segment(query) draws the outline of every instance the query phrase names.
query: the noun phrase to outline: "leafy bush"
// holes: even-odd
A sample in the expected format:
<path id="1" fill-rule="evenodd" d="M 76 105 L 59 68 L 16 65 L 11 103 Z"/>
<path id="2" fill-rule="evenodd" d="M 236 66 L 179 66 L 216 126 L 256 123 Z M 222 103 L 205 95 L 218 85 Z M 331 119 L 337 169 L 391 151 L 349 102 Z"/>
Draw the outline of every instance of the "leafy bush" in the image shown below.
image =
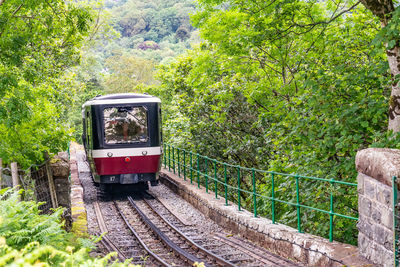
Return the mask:
<path id="1" fill-rule="evenodd" d="M 4 189 L 0 191 L 0 266 L 27 266 L 34 265 L 47 266 L 51 265 L 76 266 L 80 265 L 91 266 L 105 266 L 111 264 L 112 253 L 103 258 L 91 258 L 89 255 L 90 250 L 94 247 L 94 241 L 92 240 L 77 238 L 72 234 L 65 231 L 61 219 L 62 209 L 58 208 L 51 214 L 47 215 L 41 214 L 39 209 L 40 203 L 32 201 L 19 201 L 19 197 L 22 192 L 11 189 Z M 115 262 L 110 266 L 126 266 L 130 263 L 127 261 L 124 263 Z"/>

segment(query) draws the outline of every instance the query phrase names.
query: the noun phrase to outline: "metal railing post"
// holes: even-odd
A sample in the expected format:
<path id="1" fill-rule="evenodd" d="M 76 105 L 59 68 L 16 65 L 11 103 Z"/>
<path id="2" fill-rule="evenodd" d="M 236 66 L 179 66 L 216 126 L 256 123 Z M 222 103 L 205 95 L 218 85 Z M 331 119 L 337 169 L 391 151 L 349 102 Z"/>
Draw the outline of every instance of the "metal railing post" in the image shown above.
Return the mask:
<path id="1" fill-rule="evenodd" d="M 208 159 L 209 158 L 205 157 L 205 176 L 204 174 L 205 179 L 206 193 L 208 193 Z"/>
<path id="2" fill-rule="evenodd" d="M 166 157 L 167 159 L 166 154 L 166 144 L 163 144 L 164 150 L 163 151 L 164 165 L 165 169 L 167 167 L 166 162 Z"/>
<path id="3" fill-rule="evenodd" d="M 296 202 L 297 218 L 298 230 L 300 234 L 301 232 L 301 221 L 300 206 L 299 189 L 299 178 L 296 174 L 295 178 L 296 180 Z"/>
<path id="4" fill-rule="evenodd" d="M 177 161 L 178 169 L 178 175 L 180 178 L 180 150 L 181 149 L 177 148 L 177 159 L 178 163 Z"/>
<path id="5" fill-rule="evenodd" d="M 257 217 L 257 205 L 256 190 L 255 175 L 255 171 L 253 167 L 252 170 L 252 176 L 253 192 L 253 203 L 254 217 Z"/>
<path id="6" fill-rule="evenodd" d="M 275 191 L 274 186 L 275 188 L 274 176 L 274 172 L 271 172 L 271 201 L 272 217 L 271 215 L 272 219 L 272 223 L 275 224 Z"/>
<path id="7" fill-rule="evenodd" d="M 238 178 L 237 176 L 238 180 L 237 179 L 238 184 L 237 182 L 238 188 L 237 188 L 238 190 L 238 209 L 240 212 L 241 208 L 241 203 L 240 190 L 241 192 L 240 185 L 240 166 L 237 166 L 237 172 Z"/>
<path id="8" fill-rule="evenodd" d="M 217 175 L 217 162 L 218 161 L 214 160 L 214 183 L 215 189 L 214 187 L 215 191 L 215 198 L 218 199 L 218 185 L 217 178 L 218 180 Z"/>
<path id="9" fill-rule="evenodd" d="M 333 216 L 334 210 L 333 203 L 334 197 L 333 192 L 334 182 L 334 178 L 332 178 L 330 183 L 332 188 L 332 191 L 330 193 L 330 211 L 329 215 L 330 219 L 329 236 L 329 241 L 332 242 L 333 242 L 333 224 L 334 214 Z"/>
<path id="10" fill-rule="evenodd" d="M 228 206 L 228 200 L 227 185 L 227 168 L 226 163 L 223 164 L 224 168 L 224 177 L 225 185 L 224 183 L 225 191 L 225 205 Z"/>
<path id="11" fill-rule="evenodd" d="M 190 183 L 193 184 L 193 170 L 192 157 L 192 153 L 190 150 Z"/>
<path id="12" fill-rule="evenodd" d="M 172 146 L 172 157 L 173 171 L 174 175 L 175 173 L 175 154 L 174 150 L 175 150 L 174 146 Z"/>
<path id="13" fill-rule="evenodd" d="M 170 159 L 170 155 L 171 145 L 168 145 L 168 170 L 170 171 L 171 166 L 170 161 L 171 157 Z"/>
<path id="14" fill-rule="evenodd" d="M 184 180 L 186 180 L 186 150 L 183 150 L 183 160 L 184 164 L 183 167 L 184 169 L 183 168 L 184 176 Z"/>
<path id="15" fill-rule="evenodd" d="M 199 155 L 197 152 L 197 180 L 198 188 L 200 188 L 200 164 Z"/>

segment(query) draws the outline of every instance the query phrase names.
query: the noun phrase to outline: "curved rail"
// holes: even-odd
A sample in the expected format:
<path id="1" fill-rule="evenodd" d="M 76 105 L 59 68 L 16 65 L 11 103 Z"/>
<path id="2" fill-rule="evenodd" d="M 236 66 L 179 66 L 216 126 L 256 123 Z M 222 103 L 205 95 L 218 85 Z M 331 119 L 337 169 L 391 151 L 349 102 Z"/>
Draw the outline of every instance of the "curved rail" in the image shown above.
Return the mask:
<path id="1" fill-rule="evenodd" d="M 178 254 L 189 261 L 192 265 L 196 262 L 202 262 L 204 261 L 200 259 L 187 252 L 181 248 L 177 245 L 171 240 L 156 226 L 151 221 L 140 209 L 134 202 L 132 198 L 128 195 L 128 200 L 129 202 L 139 215 L 142 219 L 152 230 L 163 242 L 165 244 Z M 206 264 L 205 266 L 210 266 Z"/>
<path id="2" fill-rule="evenodd" d="M 140 244 L 146 251 L 149 255 L 150 255 L 163 266 L 167 266 L 169 267 L 171 266 L 157 255 L 150 250 L 130 224 L 128 220 L 115 202 L 114 200 L 114 204 L 120 216 L 121 216 L 125 223 L 132 233 L 136 238 Z"/>
<path id="3" fill-rule="evenodd" d="M 104 235 L 100 241 L 106 249 L 110 252 L 114 251 L 117 252 L 118 258 L 119 260 L 124 261 L 128 258 L 123 254 L 121 250 L 119 250 L 117 246 L 115 246 L 113 242 L 105 235 Z M 101 232 L 107 234 L 108 230 L 104 221 L 98 202 L 97 201 L 93 203 L 94 208 L 97 221 Z"/>
<path id="4" fill-rule="evenodd" d="M 219 264 L 223 266 L 235 267 L 237 265 L 235 265 L 216 254 L 208 250 L 196 243 L 187 236 L 182 232 L 163 217 L 154 207 L 149 201 L 144 198 L 144 200 L 148 206 L 152 209 L 153 212 L 159 216 L 163 221 L 165 223 L 189 243 L 194 247 L 213 259 Z M 145 193 L 154 198 L 150 193 L 147 192 Z"/>
<path id="5" fill-rule="evenodd" d="M 276 265 L 289 267 L 290 266 L 300 266 L 298 265 L 293 263 L 275 255 L 270 252 L 263 249 L 259 249 L 252 247 L 247 246 L 244 242 L 240 242 L 240 240 L 232 239 L 233 238 L 228 238 L 220 233 L 215 233 L 214 237 L 231 246 L 245 253 L 260 262 L 261 262 L 267 266 L 271 266 L 271 264 Z M 272 259 L 270 258 L 273 257 Z"/>

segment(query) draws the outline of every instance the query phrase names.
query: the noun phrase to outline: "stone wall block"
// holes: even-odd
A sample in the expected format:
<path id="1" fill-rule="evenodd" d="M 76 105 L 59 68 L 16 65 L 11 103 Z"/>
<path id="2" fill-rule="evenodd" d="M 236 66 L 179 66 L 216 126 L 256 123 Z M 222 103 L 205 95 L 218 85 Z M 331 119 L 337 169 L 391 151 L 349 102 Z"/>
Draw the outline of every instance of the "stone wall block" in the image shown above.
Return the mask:
<path id="1" fill-rule="evenodd" d="M 58 204 L 64 207 L 70 207 L 70 188 L 68 179 L 60 178 L 58 178 L 54 180 L 57 196 Z"/>
<path id="2" fill-rule="evenodd" d="M 57 153 L 59 154 L 55 156 L 51 159 L 50 164 L 52 171 L 53 177 L 62 178 L 68 179 L 70 170 L 69 167 L 68 155 L 65 153 Z"/>
<path id="3" fill-rule="evenodd" d="M 371 217 L 374 223 L 380 224 L 381 222 L 381 212 L 379 208 L 379 205 L 378 207 L 376 202 L 371 208 Z"/>
<path id="4" fill-rule="evenodd" d="M 376 191 L 376 198 L 378 202 L 386 206 L 388 206 L 392 205 L 392 188 L 386 185 L 382 184 L 381 184 L 377 186 Z"/>
<path id="5" fill-rule="evenodd" d="M 376 196 L 376 188 L 375 190 L 376 181 L 375 181 L 372 179 L 365 179 L 364 182 L 364 196 L 367 196 L 369 199 L 374 200 L 375 200 Z"/>
<path id="6" fill-rule="evenodd" d="M 393 236 L 392 231 L 386 230 L 385 228 L 385 237 L 383 246 L 389 251 L 392 251 L 393 247 Z"/>
<path id="7" fill-rule="evenodd" d="M 374 225 L 374 241 L 375 241 L 379 244 L 383 245 L 385 243 L 387 236 L 383 227 L 381 227 L 378 225 Z"/>
<path id="8" fill-rule="evenodd" d="M 364 195 L 364 183 L 365 177 L 366 175 L 362 173 L 358 173 L 357 180 L 357 189 L 358 193 Z"/>
<path id="9" fill-rule="evenodd" d="M 371 215 L 371 200 L 365 197 L 361 196 L 359 196 L 359 213 L 364 215 L 369 216 Z"/>
<path id="10" fill-rule="evenodd" d="M 359 230 L 359 232 L 363 233 L 365 236 L 366 237 L 372 240 L 374 236 L 373 228 L 372 225 L 368 220 L 364 219 L 365 220 L 359 220 L 358 224 L 357 222 L 357 227 Z"/>
<path id="11" fill-rule="evenodd" d="M 359 250 L 362 255 L 368 255 L 367 253 L 370 249 L 371 241 L 367 236 L 363 234 L 364 233 L 360 231 L 358 237 L 358 242 Z M 369 258 L 367 257 L 367 259 L 371 259 Z"/>
<path id="12" fill-rule="evenodd" d="M 388 229 L 392 231 L 393 229 L 393 210 L 391 209 L 382 209 L 381 211 L 382 215 L 381 220 L 382 225 L 386 227 Z"/>

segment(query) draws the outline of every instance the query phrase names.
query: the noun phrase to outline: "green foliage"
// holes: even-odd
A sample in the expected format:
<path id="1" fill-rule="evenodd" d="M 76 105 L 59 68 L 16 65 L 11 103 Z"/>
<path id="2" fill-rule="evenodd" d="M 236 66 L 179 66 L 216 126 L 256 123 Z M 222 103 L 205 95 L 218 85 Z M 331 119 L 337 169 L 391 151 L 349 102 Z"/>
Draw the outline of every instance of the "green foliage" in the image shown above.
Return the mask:
<path id="1" fill-rule="evenodd" d="M 23 248 L 30 243 L 35 241 L 43 245 L 51 245 L 56 246 L 57 249 L 64 249 L 68 246 L 70 242 L 77 243 L 73 240 L 73 236 L 62 229 L 61 216 L 63 210 L 60 208 L 50 215 L 40 215 L 40 211 L 39 208 L 40 204 L 33 201 L 18 201 L 20 192 L 15 192 L 10 189 L 3 189 L 1 192 L 0 211 L 1 215 L 0 228 L 0 236 L 5 238 L 7 245 L 18 250 Z"/>
<path id="2" fill-rule="evenodd" d="M 129 266 L 128 262 L 123 263 L 111 262 L 112 254 L 110 254 L 102 258 L 90 258 L 86 250 L 84 248 L 74 252 L 68 249 L 67 251 L 58 250 L 50 245 L 41 246 L 38 242 L 32 242 L 30 243 L 20 250 L 15 249 L 5 244 L 4 239 L 0 238 L 0 266 L 71 266 L 94 266 L 92 267 L 101 266 Z"/>
<path id="3" fill-rule="evenodd" d="M 39 208 L 40 204 L 32 201 L 18 201 L 20 193 L 11 189 L 4 189 L 0 191 L 0 266 L 51 266 L 55 265 L 70 266 L 84 265 L 85 266 L 128 266 L 129 260 L 124 263 L 115 262 L 111 263 L 112 253 L 103 258 L 92 259 L 89 255 L 90 248 L 93 248 L 93 243 L 88 240 L 75 238 L 72 234 L 66 232 L 63 228 L 61 220 L 62 209 L 56 209 L 51 215 L 41 215 Z"/>
<path id="4" fill-rule="evenodd" d="M 184 28 L 191 31 L 193 28 L 190 23 L 188 15 L 194 11 L 194 4 L 190 1 L 176 1 L 178 0 L 169 1 L 151 0 L 153 1 L 131 0 L 128 1 L 115 3 L 112 9 L 112 13 L 114 14 L 115 25 L 121 33 L 123 37 L 130 37 L 135 36 L 136 39 L 141 38 L 159 43 L 165 38 L 176 33 L 179 28 Z"/>
<path id="5" fill-rule="evenodd" d="M 24 167 L 41 161 L 43 151 L 55 152 L 66 148 L 70 131 L 63 121 L 62 115 L 67 108 L 66 104 L 74 93 L 74 88 L 69 88 L 73 83 L 70 76 L 63 73 L 67 68 L 78 63 L 80 56 L 77 48 L 79 48 L 89 32 L 93 15 L 88 7 L 71 2 L 57 0 L 45 1 L 28 1 L 13 0 L 0 2 L 0 70 L 2 74 L 0 80 L 0 132 L 2 137 L 0 141 L 0 156 L 6 163 L 17 161 Z"/>
<path id="6" fill-rule="evenodd" d="M 163 101 L 165 135 L 169 142 L 219 160 L 247 167 L 354 182 L 357 174 L 354 165 L 355 154 L 358 150 L 371 146 L 399 147 L 397 141 L 399 137 L 387 132 L 387 106 L 391 81 L 385 56 L 382 52 L 372 51 L 371 45 L 380 28 L 379 22 L 361 5 L 357 6 L 352 2 L 335 5 L 329 1 L 275 1 L 271 3 L 263 1 L 205 1 L 199 1 L 200 11 L 193 16 L 193 20 L 205 41 L 200 46 L 181 57 L 174 63 L 159 70 L 161 86 L 152 88 L 148 91 L 160 96 Z M 335 188 L 335 210 L 344 214 L 356 216 L 357 204 L 356 192 L 352 189 Z M 326 185 L 304 181 L 301 198 L 303 203 L 318 201 L 325 210 L 329 194 Z M 316 212 L 303 213 L 308 222 L 304 227 L 309 232 L 327 236 L 326 219 L 326 215 Z M 336 240 L 352 243 L 356 242 L 354 223 L 335 217 L 337 230 L 334 234 Z M 276 183 L 283 199 L 295 202 L 294 181 L 283 178 Z M 277 220 L 296 227 L 295 210 L 281 204 L 277 216 Z M 268 177 L 260 177 L 259 190 L 268 195 L 271 190 L 271 185 Z M 270 201 L 262 201 L 261 206 L 264 215 L 270 216 Z M 246 203 L 251 203 L 251 196 L 247 196 Z"/>

